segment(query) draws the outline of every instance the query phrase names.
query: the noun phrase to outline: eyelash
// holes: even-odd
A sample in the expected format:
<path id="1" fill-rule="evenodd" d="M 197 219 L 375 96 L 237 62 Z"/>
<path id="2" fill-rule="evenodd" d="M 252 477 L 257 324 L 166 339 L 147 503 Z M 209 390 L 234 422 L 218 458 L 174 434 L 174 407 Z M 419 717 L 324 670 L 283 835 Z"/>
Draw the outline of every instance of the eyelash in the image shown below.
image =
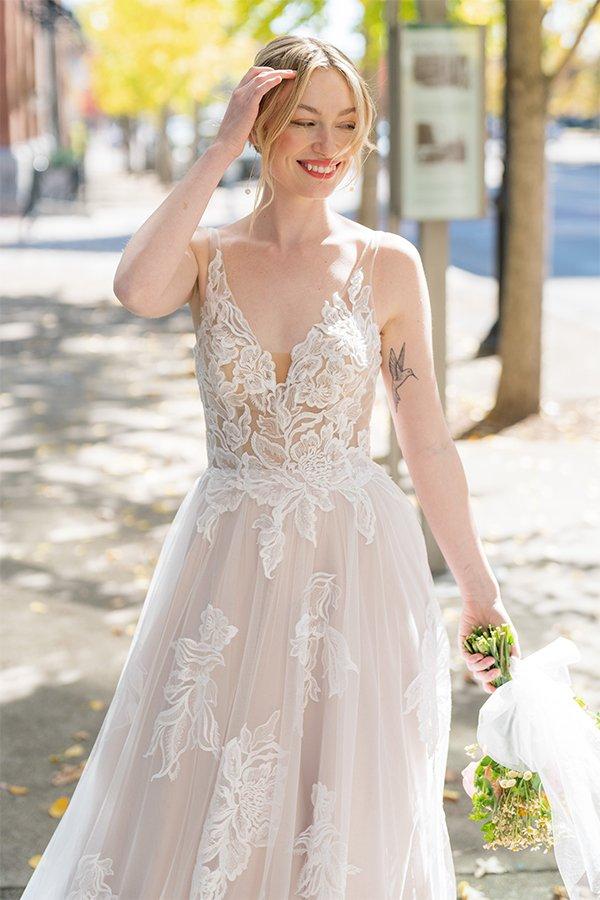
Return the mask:
<path id="1" fill-rule="evenodd" d="M 300 122 L 296 121 L 291 123 L 292 124 L 301 126 L 305 126 L 314 124 L 314 122 Z M 345 123 L 347 124 L 339 127 L 344 127 L 349 126 L 350 130 L 355 130 L 356 126 L 354 124 L 350 123 Z"/>

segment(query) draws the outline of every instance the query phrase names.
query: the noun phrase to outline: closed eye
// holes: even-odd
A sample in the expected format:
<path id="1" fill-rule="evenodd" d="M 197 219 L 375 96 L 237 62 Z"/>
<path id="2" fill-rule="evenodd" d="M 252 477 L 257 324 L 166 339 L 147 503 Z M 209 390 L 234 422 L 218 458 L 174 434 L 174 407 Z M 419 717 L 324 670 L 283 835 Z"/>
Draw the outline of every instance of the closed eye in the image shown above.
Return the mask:
<path id="1" fill-rule="evenodd" d="M 309 121 L 293 121 L 290 123 L 296 125 L 305 126 L 313 125 L 316 123 Z M 346 127 L 351 130 L 355 130 L 356 125 L 352 123 L 345 123 L 339 127 L 346 128 Z"/>

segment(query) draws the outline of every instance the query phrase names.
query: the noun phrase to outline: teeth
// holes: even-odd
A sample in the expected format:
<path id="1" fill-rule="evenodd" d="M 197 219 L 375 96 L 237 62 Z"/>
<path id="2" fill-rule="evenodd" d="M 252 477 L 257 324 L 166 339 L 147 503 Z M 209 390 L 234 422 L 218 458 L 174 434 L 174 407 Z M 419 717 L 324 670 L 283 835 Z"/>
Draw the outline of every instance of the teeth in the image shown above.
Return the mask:
<path id="1" fill-rule="evenodd" d="M 329 173 L 335 170 L 336 166 L 325 167 L 321 167 L 313 165 L 309 163 L 301 162 L 302 165 L 310 171 L 314 171 L 322 174 Z"/>

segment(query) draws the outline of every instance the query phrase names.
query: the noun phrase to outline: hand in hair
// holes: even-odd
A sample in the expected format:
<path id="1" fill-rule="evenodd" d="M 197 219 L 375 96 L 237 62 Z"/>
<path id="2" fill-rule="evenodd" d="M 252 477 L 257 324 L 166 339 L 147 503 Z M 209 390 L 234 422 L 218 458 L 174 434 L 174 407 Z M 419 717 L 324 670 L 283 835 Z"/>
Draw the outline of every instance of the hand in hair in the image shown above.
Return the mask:
<path id="1" fill-rule="evenodd" d="M 285 78 L 292 78 L 297 74 L 295 70 L 289 69 L 275 69 L 269 66 L 252 66 L 244 76 L 232 93 L 230 100 L 215 140 L 222 147 L 235 159 L 242 153 L 257 116 L 261 99 L 269 90 L 279 84 Z"/>

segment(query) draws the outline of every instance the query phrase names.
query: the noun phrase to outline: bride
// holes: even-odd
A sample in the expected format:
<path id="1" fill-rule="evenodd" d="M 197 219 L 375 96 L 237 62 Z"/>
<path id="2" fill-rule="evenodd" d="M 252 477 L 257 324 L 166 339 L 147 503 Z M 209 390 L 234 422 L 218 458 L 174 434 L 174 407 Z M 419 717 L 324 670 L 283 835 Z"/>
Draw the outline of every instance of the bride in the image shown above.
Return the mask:
<path id="1" fill-rule="evenodd" d="M 511 623 L 475 527 L 464 471 L 444 417 L 434 373 L 428 291 L 418 250 L 399 235 L 364 227 L 330 210 L 328 198 L 363 157 L 375 111 L 368 87 L 349 58 L 331 43 L 289 34 L 267 43 L 234 90 L 215 140 L 129 241 L 115 274 L 114 290 L 122 305 L 138 316 L 163 317 L 188 303 L 195 331 L 194 360 L 206 425 L 208 466 L 189 488 L 165 539 L 115 694 L 73 797 L 23 895 L 26 900 L 190 900 L 314 898 L 454 900 L 457 887 L 442 801 L 451 714 L 449 641 L 435 593 L 419 519 L 409 498 L 370 456 L 370 421 L 377 377 L 381 372 L 397 435 L 422 509 L 461 591 L 458 650 L 485 692 L 494 691 L 492 658 L 465 654 L 461 641 L 476 625 Z M 260 202 L 251 215 L 222 228 L 199 226 L 213 192 L 249 139 L 262 157 Z"/>

